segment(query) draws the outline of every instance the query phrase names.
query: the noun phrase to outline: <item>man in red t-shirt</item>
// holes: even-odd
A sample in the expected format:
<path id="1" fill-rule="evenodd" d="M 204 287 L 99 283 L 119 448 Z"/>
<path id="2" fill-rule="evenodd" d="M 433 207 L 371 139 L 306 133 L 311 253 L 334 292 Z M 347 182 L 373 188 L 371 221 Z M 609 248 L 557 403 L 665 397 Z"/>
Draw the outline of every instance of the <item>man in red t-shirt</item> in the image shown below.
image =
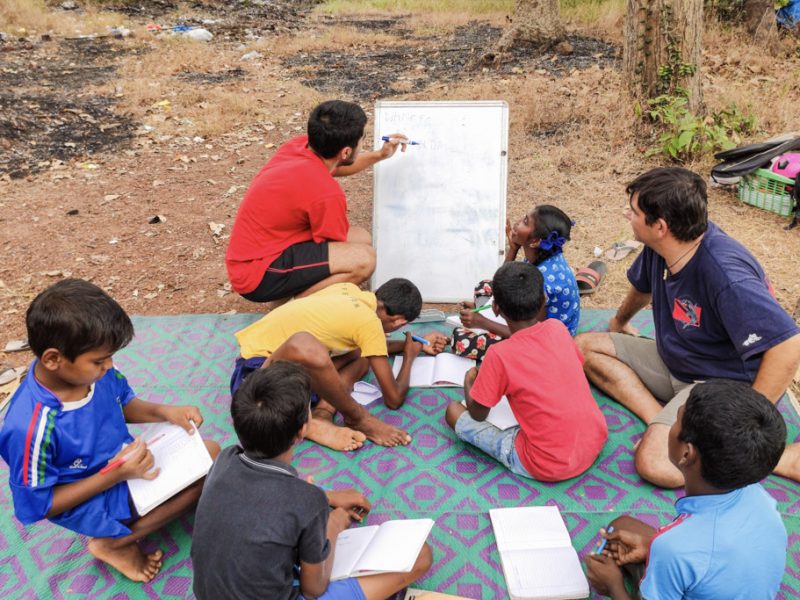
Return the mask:
<path id="1" fill-rule="evenodd" d="M 233 289 L 249 301 L 262 302 L 307 295 L 334 283 L 348 282 L 359 284 L 370 277 L 375 267 L 375 252 L 371 245 L 371 236 L 364 228 L 349 227 L 345 194 L 333 177 L 353 174 L 393 155 L 398 145 L 405 147 L 403 134 L 392 134 L 379 151 L 360 153 L 367 117 L 357 104 L 335 100 L 322 103 L 313 110 L 309 118 L 306 136 L 300 136 L 285 143 L 253 180 L 238 210 L 226 256 L 226 266 Z"/>
<path id="2" fill-rule="evenodd" d="M 467 372 L 464 383 L 466 406 L 455 401 L 446 408 L 446 421 L 459 438 L 479 448 L 496 459 L 515 474 L 543 481 L 559 481 L 574 477 L 586 471 L 598 456 L 608 436 L 607 424 L 593 397 L 582 368 L 583 358 L 564 324 L 559 319 L 546 319 L 542 274 L 534 265 L 521 262 L 510 262 L 499 268 L 493 279 L 494 311 L 506 319 L 512 336 L 489 347 L 481 366 Z M 503 430 L 486 421 L 491 408 L 498 404 L 504 395 L 519 425 Z"/>

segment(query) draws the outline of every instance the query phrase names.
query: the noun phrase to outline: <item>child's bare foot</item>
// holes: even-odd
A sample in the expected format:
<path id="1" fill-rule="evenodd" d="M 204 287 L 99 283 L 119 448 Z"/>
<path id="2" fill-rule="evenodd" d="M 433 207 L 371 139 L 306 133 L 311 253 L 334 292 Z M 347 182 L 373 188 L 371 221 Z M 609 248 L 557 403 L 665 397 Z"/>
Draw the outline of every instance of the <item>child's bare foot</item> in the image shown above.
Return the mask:
<path id="1" fill-rule="evenodd" d="M 309 440 L 338 451 L 352 451 L 361 447 L 366 439 L 365 434 L 348 427 L 341 427 L 334 424 L 329 420 L 313 417 L 309 425 L 309 429 L 306 436 Z"/>
<path id="2" fill-rule="evenodd" d="M 378 445 L 392 447 L 410 444 L 412 438 L 408 433 L 400 429 L 385 423 L 365 411 L 360 419 L 350 422 L 346 422 L 346 424 L 366 435 L 366 438 Z"/>
<path id="3" fill-rule="evenodd" d="M 136 542 L 115 549 L 109 542 L 101 538 L 94 538 L 89 541 L 88 550 L 94 557 L 110 565 L 132 580 L 146 583 L 152 580 L 161 569 L 163 552 L 159 549 L 150 554 L 144 554 Z"/>
<path id="4" fill-rule="evenodd" d="M 320 399 L 317 405 L 312 408 L 312 418 L 317 419 L 324 420 L 332 423 L 337 411 L 333 406 L 324 399 Z"/>

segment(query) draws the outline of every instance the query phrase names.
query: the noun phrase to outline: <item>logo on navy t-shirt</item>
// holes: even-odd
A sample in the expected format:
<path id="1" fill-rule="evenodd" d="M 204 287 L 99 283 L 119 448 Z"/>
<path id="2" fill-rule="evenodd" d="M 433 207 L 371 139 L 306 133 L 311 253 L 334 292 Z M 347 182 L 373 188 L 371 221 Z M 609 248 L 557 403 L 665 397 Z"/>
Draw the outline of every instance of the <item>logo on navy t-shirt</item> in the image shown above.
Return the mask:
<path id="1" fill-rule="evenodd" d="M 72 469 L 87 469 L 88 467 L 83 462 L 81 458 L 76 458 L 72 463 L 69 468 Z"/>
<path id="2" fill-rule="evenodd" d="M 702 307 L 688 299 L 675 298 L 672 315 L 675 320 L 681 322 L 684 329 L 690 326 L 695 327 L 700 327 Z"/>

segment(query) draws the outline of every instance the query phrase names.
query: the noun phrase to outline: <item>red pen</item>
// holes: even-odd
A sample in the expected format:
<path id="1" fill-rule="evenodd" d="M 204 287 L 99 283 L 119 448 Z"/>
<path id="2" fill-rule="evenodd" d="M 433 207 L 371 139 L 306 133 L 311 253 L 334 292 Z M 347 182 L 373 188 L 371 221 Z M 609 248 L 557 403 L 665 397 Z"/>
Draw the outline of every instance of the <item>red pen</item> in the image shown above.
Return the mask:
<path id="1" fill-rule="evenodd" d="M 116 468 L 120 466 L 127 461 L 130 454 L 127 454 L 114 461 L 108 464 L 102 468 L 99 472 L 101 474 L 105 474 Z M 151 445 L 163 437 L 164 437 L 164 433 L 155 437 L 146 443 L 147 447 Z"/>

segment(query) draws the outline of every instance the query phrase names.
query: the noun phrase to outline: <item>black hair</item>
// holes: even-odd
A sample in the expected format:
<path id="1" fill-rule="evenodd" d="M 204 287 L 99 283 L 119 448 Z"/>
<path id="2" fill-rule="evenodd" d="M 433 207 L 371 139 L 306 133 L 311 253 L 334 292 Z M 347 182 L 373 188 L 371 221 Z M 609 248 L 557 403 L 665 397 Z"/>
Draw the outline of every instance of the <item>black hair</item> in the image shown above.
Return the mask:
<path id="1" fill-rule="evenodd" d="M 544 283 L 542 274 L 536 266 L 528 263 L 517 261 L 513 261 L 504 264 L 496 272 L 492 281 L 492 287 L 494 299 L 500 309 L 507 318 L 516 321 L 525 321 L 534 318 L 539 312 L 545 300 L 543 287 Z"/>
<path id="2" fill-rule="evenodd" d="M 721 490 L 735 489 L 760 481 L 775 468 L 784 450 L 787 432 L 785 423 L 777 408 L 762 395 L 745 382 L 719 379 L 698 384 L 693 388 L 686 403 L 678 439 L 695 446 L 700 456 L 702 478 L 711 485 Z"/>
<path id="3" fill-rule="evenodd" d="M 331 100 L 319 104 L 310 114 L 307 126 L 308 142 L 312 150 L 320 156 L 327 159 L 332 158 L 342 149 L 346 147 L 356 148 L 364 133 L 367 118 L 362 108 L 356 104 L 339 100 Z"/>
<path id="4" fill-rule="evenodd" d="M 99 287 L 84 280 L 69 278 L 60 281 L 47 288 L 34 298 L 26 312 L 26 326 L 29 345 L 36 356 L 40 358 L 47 348 L 55 348 L 70 361 L 74 361 L 79 355 L 89 351 L 105 349 L 112 353 L 126 346 L 133 338 L 134 330 L 130 319 L 120 305 Z"/>
<path id="5" fill-rule="evenodd" d="M 669 230 L 676 239 L 682 241 L 691 241 L 696 239 L 707 230 L 708 224 L 706 184 L 702 177 L 686 169 L 676 167 L 652 169 L 633 180 L 626 188 L 627 194 L 631 197 L 638 192 L 638 205 L 645 217 L 645 221 L 649 226 L 661 217 L 667 223 Z"/>
<path id="6" fill-rule="evenodd" d="M 401 278 L 394 278 L 389 280 L 379 287 L 375 292 L 377 299 L 382 302 L 388 315 L 392 316 L 399 315 L 403 317 L 408 321 L 412 321 L 418 317 L 421 311 L 422 305 L 422 298 L 419 290 L 412 282 L 407 279 Z"/>
<path id="7" fill-rule="evenodd" d="M 552 236 L 556 238 L 562 238 L 561 244 L 570 240 L 570 236 L 572 224 L 571 220 L 563 210 L 551 205 L 539 205 L 534 208 L 533 213 L 535 227 L 531 233 L 532 236 L 541 240 L 547 240 Z M 555 242 L 549 249 L 539 248 L 539 255 L 542 259 L 559 254 L 562 250 L 562 246 Z"/>
<path id="8" fill-rule="evenodd" d="M 266 368 L 259 369 L 249 375 L 233 396 L 231 406 L 231 413 L 234 429 L 243 449 L 261 458 L 273 458 L 288 450 L 309 417 L 310 397 L 310 379 L 303 366 L 283 360 L 269 364 Z"/>

